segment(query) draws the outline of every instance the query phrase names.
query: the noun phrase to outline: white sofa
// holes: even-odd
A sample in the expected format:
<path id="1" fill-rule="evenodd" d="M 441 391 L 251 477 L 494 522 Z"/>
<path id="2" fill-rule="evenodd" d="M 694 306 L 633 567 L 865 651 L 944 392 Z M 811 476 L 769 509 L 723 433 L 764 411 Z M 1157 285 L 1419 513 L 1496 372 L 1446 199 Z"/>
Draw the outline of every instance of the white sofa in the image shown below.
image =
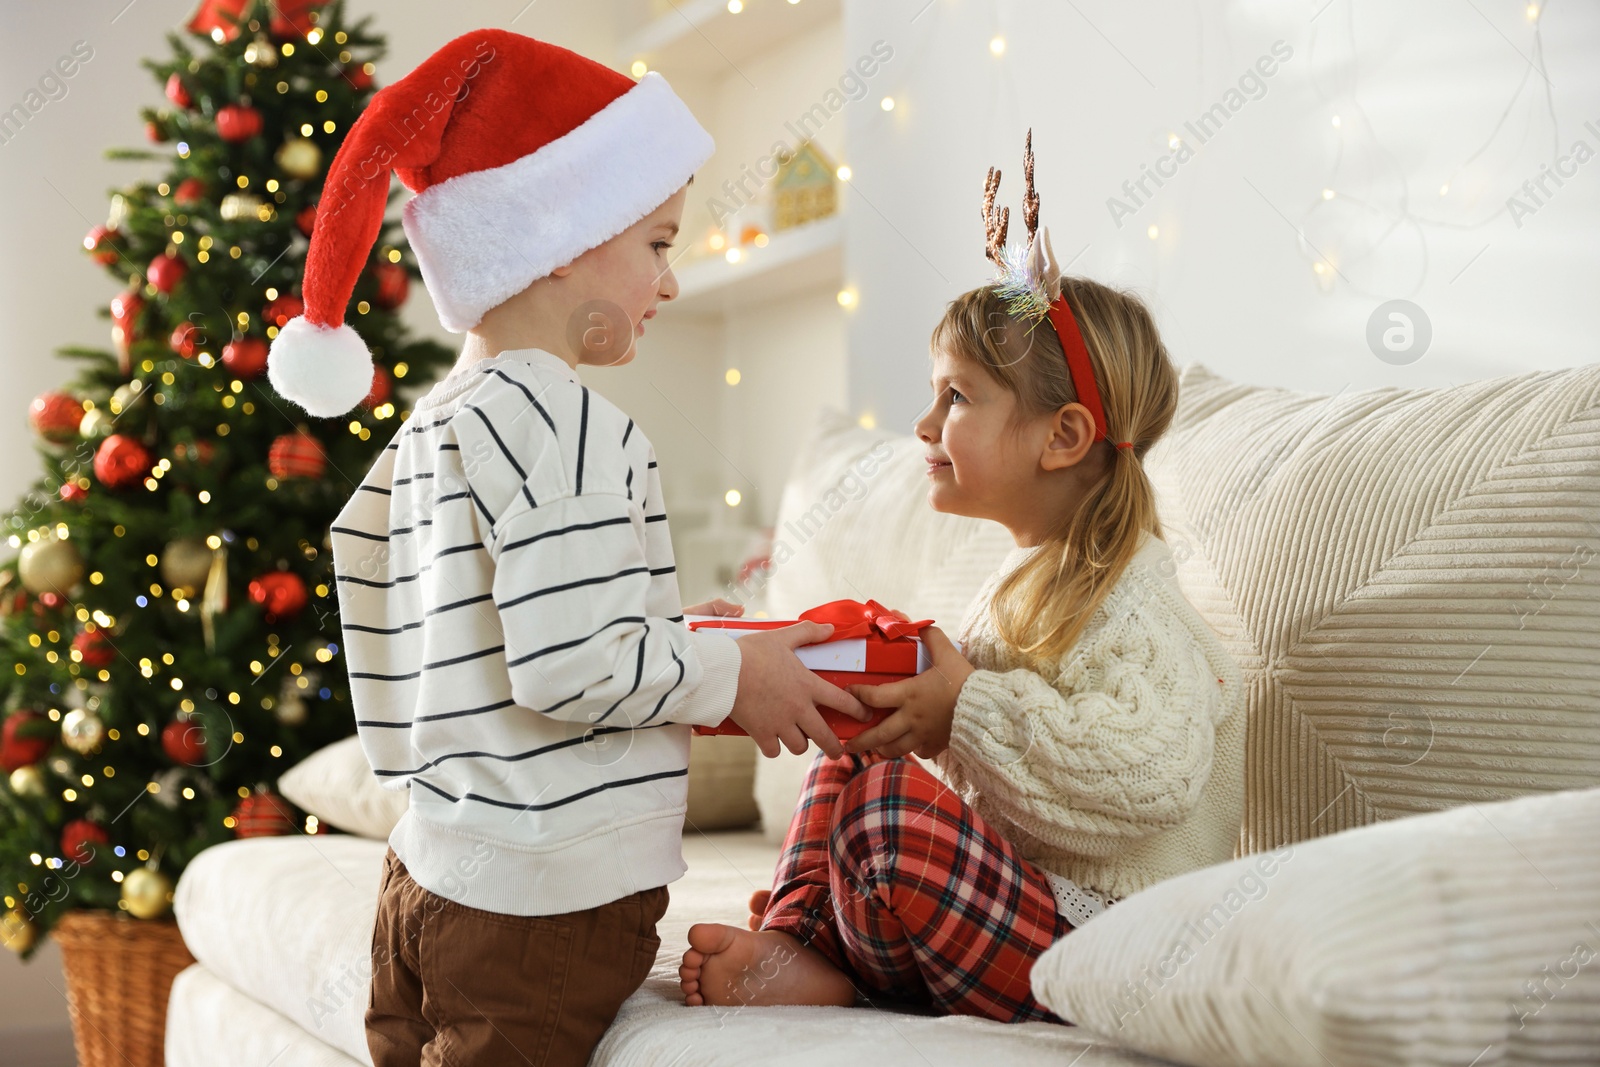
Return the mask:
<path id="1" fill-rule="evenodd" d="M 1272 905 L 1242 912 L 1206 959 L 1174 973 L 1166 992 L 1126 1011 L 1127 984 L 1150 951 L 1137 932 L 1170 925 L 1240 873 L 1225 864 L 1150 888 L 1056 945 L 1035 969 L 1035 992 L 1082 1026 L 1012 1025 L 853 1008 L 687 1008 L 677 990 L 676 971 L 690 921 L 742 922 L 749 892 L 768 885 L 805 759 L 786 755 L 754 768 L 763 831 L 685 832 L 688 875 L 673 885 L 656 966 L 595 1053 L 593 1064 L 788 1063 L 962 1064 L 1365 1063 L 1460 1062 L 1502 1047 L 1483 1062 L 1591 1062 L 1600 1044 L 1600 959 L 1573 977 L 1531 1027 L 1506 1007 L 1566 939 L 1586 937 L 1600 954 L 1600 932 L 1561 925 L 1600 911 L 1600 706 L 1600 446 L 1600 366 L 1477 382 L 1443 390 L 1383 390 L 1329 397 L 1233 384 L 1194 364 L 1184 369 L 1179 418 L 1147 462 L 1184 589 L 1240 661 L 1249 687 L 1248 798 L 1235 864 L 1259 863 L 1272 849 L 1307 856 L 1271 883 Z M 167 1063 L 369 1064 L 362 1025 L 383 831 L 393 818 L 362 768 L 346 769 L 355 783 L 329 822 L 358 833 L 237 841 L 202 853 L 180 879 L 174 910 L 196 962 L 174 982 L 168 1016 Z M 920 443 L 866 431 L 838 413 L 827 415 L 799 454 L 780 507 L 774 558 L 783 562 L 757 599 L 776 618 L 837 597 L 874 598 L 956 631 L 971 595 L 1011 544 L 999 527 L 928 511 Z M 1473 808 L 1515 854 L 1560 871 L 1564 890 L 1521 871 L 1517 902 L 1468 907 L 1505 860 L 1478 842 L 1469 854 L 1426 843 L 1461 841 Z M 1342 910 L 1337 953 L 1324 942 L 1329 875 L 1369 854 L 1385 858 L 1359 882 L 1367 908 Z M 1403 955 L 1395 930 L 1440 931 L 1451 952 Z M 1528 920 L 1483 934 L 1487 960 L 1465 918 L 1523 908 Z M 695 771 L 735 752 L 697 744 Z M 748 804 L 749 790 L 720 768 L 732 805 Z M 1330 953 L 1348 965 L 1337 975 L 1311 964 Z M 1366 999 L 1351 1008 L 1350 974 L 1359 974 Z"/>

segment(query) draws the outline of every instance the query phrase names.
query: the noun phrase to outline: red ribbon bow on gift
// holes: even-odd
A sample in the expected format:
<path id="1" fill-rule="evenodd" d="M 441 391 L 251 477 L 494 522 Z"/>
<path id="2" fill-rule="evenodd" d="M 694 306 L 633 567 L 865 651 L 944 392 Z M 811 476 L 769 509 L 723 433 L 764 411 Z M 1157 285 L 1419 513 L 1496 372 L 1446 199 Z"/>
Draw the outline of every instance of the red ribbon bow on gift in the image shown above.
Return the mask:
<path id="1" fill-rule="evenodd" d="M 834 625 L 830 640 L 870 637 L 875 630 L 889 640 L 917 636 L 921 630 L 933 624 L 934 620 L 911 621 L 903 612 L 892 611 L 874 600 L 863 602 L 845 599 L 827 603 L 800 613 L 799 619 Z"/>

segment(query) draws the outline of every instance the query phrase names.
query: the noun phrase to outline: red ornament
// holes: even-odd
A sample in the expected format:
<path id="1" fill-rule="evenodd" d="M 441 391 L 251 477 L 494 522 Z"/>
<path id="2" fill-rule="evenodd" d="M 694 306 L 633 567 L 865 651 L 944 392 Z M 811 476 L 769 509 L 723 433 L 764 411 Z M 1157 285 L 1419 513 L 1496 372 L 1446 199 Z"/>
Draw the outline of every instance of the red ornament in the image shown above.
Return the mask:
<path id="1" fill-rule="evenodd" d="M 204 728 L 198 720 L 179 718 L 168 723 L 163 727 L 161 738 L 163 749 L 169 758 L 176 763 L 194 766 L 204 762 L 207 752 Z"/>
<path id="2" fill-rule="evenodd" d="M 116 648 L 102 628 L 91 631 L 82 631 L 73 638 L 72 647 L 80 654 L 80 661 L 84 666 L 94 669 L 98 669 L 110 666 L 115 660 L 117 656 Z"/>
<path id="3" fill-rule="evenodd" d="M 188 109 L 193 106 L 192 97 L 178 74 L 174 72 L 169 77 L 165 86 L 165 95 L 173 104 L 180 108 Z"/>
<path id="4" fill-rule="evenodd" d="M 386 402 L 392 393 L 391 378 L 387 371 L 382 366 L 375 366 L 371 392 L 360 402 L 370 410 Z"/>
<path id="5" fill-rule="evenodd" d="M 402 265 L 394 263 L 380 263 L 373 269 L 378 283 L 375 301 L 378 307 L 387 310 L 392 310 L 401 306 L 407 298 L 409 283 L 409 275 Z"/>
<path id="6" fill-rule="evenodd" d="M 224 347 L 220 358 L 225 366 L 236 378 L 249 379 L 257 377 L 266 370 L 269 346 L 263 339 L 247 336 L 232 341 Z"/>
<path id="7" fill-rule="evenodd" d="M 61 838 L 61 854 L 66 858 L 85 865 L 91 863 L 101 850 L 97 846 L 107 845 L 109 839 L 108 835 L 102 827 L 88 820 L 78 819 L 68 823 L 63 828 Z"/>
<path id="8" fill-rule="evenodd" d="M 104 439 L 97 450 L 93 462 L 94 473 L 98 480 L 109 488 L 116 489 L 135 484 L 146 475 L 152 465 L 151 455 L 140 442 L 126 435 L 114 433 Z"/>
<path id="9" fill-rule="evenodd" d="M 308 238 L 312 236 L 314 228 L 317 210 L 315 205 L 307 205 L 298 212 L 295 220 L 297 228 Z"/>
<path id="10" fill-rule="evenodd" d="M 281 329 L 289 320 L 304 313 L 304 302 L 299 298 L 289 293 L 272 300 L 263 310 L 263 318 L 267 324 Z"/>
<path id="11" fill-rule="evenodd" d="M 326 452 L 318 439 L 303 430 L 276 437 L 269 448 L 268 465 L 270 471 L 276 478 L 318 478 L 324 473 L 327 462 Z"/>
<path id="12" fill-rule="evenodd" d="M 109 305 L 113 324 L 112 337 L 118 349 L 124 376 L 130 372 L 129 359 L 132 343 L 137 337 L 137 324 L 146 304 L 137 290 L 129 290 L 114 297 Z"/>
<path id="13" fill-rule="evenodd" d="M 250 0 L 203 0 L 187 25 L 190 32 L 213 37 L 213 30 L 221 30 L 223 41 L 232 41 L 240 33 L 236 22 L 241 20 Z M 304 36 L 314 25 L 307 16 L 309 12 L 324 5 L 327 0 L 277 0 L 271 6 L 273 13 L 270 25 L 271 33 L 279 37 Z"/>
<path id="14" fill-rule="evenodd" d="M 150 142 L 158 144 L 163 143 L 168 139 L 163 128 L 156 122 L 152 120 L 147 122 L 145 126 L 145 133 L 147 138 Z"/>
<path id="15" fill-rule="evenodd" d="M 298 832 L 299 821 L 291 805 L 281 797 L 268 790 L 260 790 L 242 799 L 232 812 L 235 837 L 242 838 L 291 835 Z"/>
<path id="16" fill-rule="evenodd" d="M 231 104 L 218 109 L 215 119 L 218 134 L 223 140 L 236 143 L 248 140 L 259 134 L 264 126 L 261 113 L 249 105 Z"/>
<path id="17" fill-rule="evenodd" d="M 170 346 L 174 352 L 187 359 L 194 357 L 199 345 L 206 343 L 206 336 L 203 330 L 194 323 L 185 321 L 174 330 L 170 340 Z"/>
<path id="18" fill-rule="evenodd" d="M 20 767 L 32 765 L 42 759 L 59 735 L 59 728 L 55 727 L 45 715 L 37 711 L 23 709 L 16 711 L 7 717 L 0 731 L 0 766 L 7 774 Z"/>
<path id="19" fill-rule="evenodd" d="M 190 177 L 180 182 L 173 192 L 173 199 L 176 205 L 188 206 L 200 203 L 206 198 L 206 187 L 204 182 L 198 178 Z"/>
<path id="20" fill-rule="evenodd" d="M 288 571 L 273 571 L 252 579 L 248 586 L 248 598 L 263 609 L 266 621 L 270 623 L 294 617 L 307 606 L 308 598 L 304 582 L 298 575 Z"/>
<path id="21" fill-rule="evenodd" d="M 48 392 L 37 396 L 29 405 L 29 421 L 33 428 L 40 436 L 53 443 L 64 443 L 77 437 L 85 411 L 80 400 L 68 394 Z"/>
<path id="22" fill-rule="evenodd" d="M 85 248 L 96 263 L 103 265 L 114 264 L 120 256 L 113 243 L 122 236 L 119 231 L 103 226 L 97 225 L 90 230 L 83 242 Z"/>
<path id="23" fill-rule="evenodd" d="M 59 495 L 62 502 L 75 503 L 87 499 L 88 493 L 76 480 L 65 480 L 59 488 Z"/>
<path id="24" fill-rule="evenodd" d="M 341 72 L 348 84 L 358 91 L 365 91 L 373 85 L 373 75 L 365 69 L 365 64 L 345 66 Z"/>
<path id="25" fill-rule="evenodd" d="M 43 592 L 38 595 L 34 607 L 35 615 L 42 619 L 48 618 L 48 612 L 63 606 L 67 603 L 66 598 L 56 592 Z"/>
<path id="26" fill-rule="evenodd" d="M 170 294 L 177 286 L 186 274 L 188 269 L 184 260 L 175 254 L 164 253 L 151 261 L 146 273 L 148 281 L 161 293 Z"/>

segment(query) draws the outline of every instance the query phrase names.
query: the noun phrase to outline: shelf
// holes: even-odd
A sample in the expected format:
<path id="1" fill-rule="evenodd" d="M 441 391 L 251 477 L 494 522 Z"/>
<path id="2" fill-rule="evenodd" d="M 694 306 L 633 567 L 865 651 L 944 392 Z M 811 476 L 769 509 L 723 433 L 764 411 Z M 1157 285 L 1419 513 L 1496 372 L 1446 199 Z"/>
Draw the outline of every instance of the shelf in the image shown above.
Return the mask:
<path id="1" fill-rule="evenodd" d="M 669 0 L 674 10 L 661 15 L 621 42 L 619 67 L 626 70 L 638 59 L 667 76 L 715 76 L 737 73 L 738 62 L 810 29 L 841 19 L 841 0 L 802 0 L 794 5 L 785 0 L 744 0 L 744 10 L 736 15 L 729 11 L 725 0 Z"/>
<path id="2" fill-rule="evenodd" d="M 711 255 L 675 272 L 680 286 L 680 294 L 673 302 L 676 311 L 694 314 L 719 314 L 738 309 L 742 306 L 830 285 L 835 293 L 843 282 L 843 218 L 836 215 L 771 235 L 766 247 L 743 246 L 743 257 L 737 264 Z"/>

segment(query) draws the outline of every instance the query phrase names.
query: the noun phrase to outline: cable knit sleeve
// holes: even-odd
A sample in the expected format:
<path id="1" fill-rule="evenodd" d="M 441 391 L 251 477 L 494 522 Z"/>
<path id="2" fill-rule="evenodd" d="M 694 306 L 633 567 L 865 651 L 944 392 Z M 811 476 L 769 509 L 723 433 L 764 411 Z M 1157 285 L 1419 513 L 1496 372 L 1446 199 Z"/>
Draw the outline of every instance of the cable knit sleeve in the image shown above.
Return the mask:
<path id="1" fill-rule="evenodd" d="M 1211 769 L 1216 725 L 1226 713 L 1218 670 L 1168 599 L 1173 594 L 1156 576 L 1130 570 L 1103 603 L 1103 622 L 1088 629 L 1050 680 L 1029 669 L 977 670 L 966 679 L 955 709 L 950 746 L 938 760 L 953 782 L 973 787 L 1015 816 L 1014 821 L 1056 847 L 1066 847 L 1063 830 L 1077 851 L 1104 855 L 1126 841 L 1178 825 L 1196 806 Z"/>

